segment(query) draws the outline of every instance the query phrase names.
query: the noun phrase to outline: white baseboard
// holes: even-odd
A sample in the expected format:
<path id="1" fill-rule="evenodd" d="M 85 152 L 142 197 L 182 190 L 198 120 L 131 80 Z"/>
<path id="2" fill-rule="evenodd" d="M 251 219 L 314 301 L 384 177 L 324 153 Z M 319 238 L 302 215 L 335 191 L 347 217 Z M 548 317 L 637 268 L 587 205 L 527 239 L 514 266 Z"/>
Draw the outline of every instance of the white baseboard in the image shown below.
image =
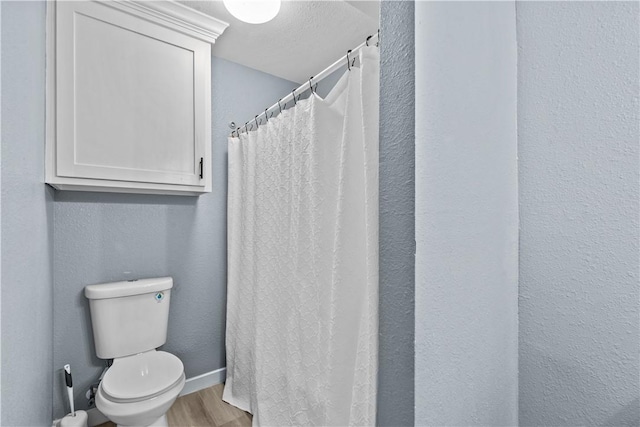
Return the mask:
<path id="1" fill-rule="evenodd" d="M 208 372 L 198 376 L 187 379 L 184 387 L 179 396 L 182 396 L 193 393 L 198 391 L 224 382 L 226 378 L 226 368 L 222 368 L 217 370 Z M 96 407 L 91 409 L 87 410 L 88 418 L 88 427 L 94 427 L 109 421 Z M 54 426 L 59 425 L 54 422 Z"/>
<path id="2" fill-rule="evenodd" d="M 193 393 L 198 391 L 224 382 L 226 378 L 226 367 L 220 369 L 208 372 L 198 376 L 187 379 L 184 387 L 180 395 L 181 396 Z"/>

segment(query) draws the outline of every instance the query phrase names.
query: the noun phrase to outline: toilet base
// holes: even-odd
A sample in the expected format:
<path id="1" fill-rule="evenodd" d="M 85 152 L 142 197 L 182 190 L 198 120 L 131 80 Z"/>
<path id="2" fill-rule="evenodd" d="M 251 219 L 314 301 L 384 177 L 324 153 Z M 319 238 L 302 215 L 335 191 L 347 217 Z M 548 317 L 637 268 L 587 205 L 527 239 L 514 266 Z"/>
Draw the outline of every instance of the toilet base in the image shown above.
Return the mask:
<path id="1" fill-rule="evenodd" d="M 169 427 L 168 422 L 168 420 L 166 414 L 162 415 L 162 416 L 152 423 L 146 426 L 123 426 L 119 424 L 118 423 L 117 427 Z"/>

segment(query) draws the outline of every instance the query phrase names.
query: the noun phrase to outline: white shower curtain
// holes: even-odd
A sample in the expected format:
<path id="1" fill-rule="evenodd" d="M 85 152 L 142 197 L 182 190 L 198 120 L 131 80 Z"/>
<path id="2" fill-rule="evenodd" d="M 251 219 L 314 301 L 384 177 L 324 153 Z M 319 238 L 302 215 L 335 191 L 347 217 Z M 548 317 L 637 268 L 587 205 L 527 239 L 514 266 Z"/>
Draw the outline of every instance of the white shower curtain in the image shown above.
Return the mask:
<path id="1" fill-rule="evenodd" d="M 377 47 L 373 46 L 360 50 L 360 66 L 348 70 L 325 99 L 313 94 L 254 131 L 229 140 L 228 251 L 227 328 L 226 334 L 227 376 L 223 400 L 253 414 L 253 425 L 272 426 L 321 426 L 374 425 L 376 412 L 378 321 L 378 119 L 379 59 Z"/>

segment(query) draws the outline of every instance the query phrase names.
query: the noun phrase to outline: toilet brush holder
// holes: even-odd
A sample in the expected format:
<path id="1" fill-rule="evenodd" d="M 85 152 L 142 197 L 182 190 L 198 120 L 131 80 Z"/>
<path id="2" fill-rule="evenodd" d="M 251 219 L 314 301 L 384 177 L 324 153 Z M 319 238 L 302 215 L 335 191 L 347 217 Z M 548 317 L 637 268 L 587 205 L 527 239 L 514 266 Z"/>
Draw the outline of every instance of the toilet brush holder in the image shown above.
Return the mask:
<path id="1" fill-rule="evenodd" d="M 87 427 L 87 423 L 88 417 L 87 412 L 82 410 L 78 410 L 65 416 L 60 422 L 59 427 Z"/>

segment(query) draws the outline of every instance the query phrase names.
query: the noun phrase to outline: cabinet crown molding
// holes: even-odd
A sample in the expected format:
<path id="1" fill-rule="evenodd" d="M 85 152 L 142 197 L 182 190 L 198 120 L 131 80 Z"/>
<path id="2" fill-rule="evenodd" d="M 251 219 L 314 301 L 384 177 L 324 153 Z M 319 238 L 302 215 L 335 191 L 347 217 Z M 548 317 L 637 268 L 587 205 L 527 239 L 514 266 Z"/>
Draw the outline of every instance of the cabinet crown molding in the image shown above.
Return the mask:
<path id="1" fill-rule="evenodd" d="M 209 43 L 214 44 L 216 40 L 225 30 L 229 25 L 228 23 L 179 3 L 172 0 L 101 0 L 100 2 L 138 16 L 158 24 L 183 33 Z"/>

